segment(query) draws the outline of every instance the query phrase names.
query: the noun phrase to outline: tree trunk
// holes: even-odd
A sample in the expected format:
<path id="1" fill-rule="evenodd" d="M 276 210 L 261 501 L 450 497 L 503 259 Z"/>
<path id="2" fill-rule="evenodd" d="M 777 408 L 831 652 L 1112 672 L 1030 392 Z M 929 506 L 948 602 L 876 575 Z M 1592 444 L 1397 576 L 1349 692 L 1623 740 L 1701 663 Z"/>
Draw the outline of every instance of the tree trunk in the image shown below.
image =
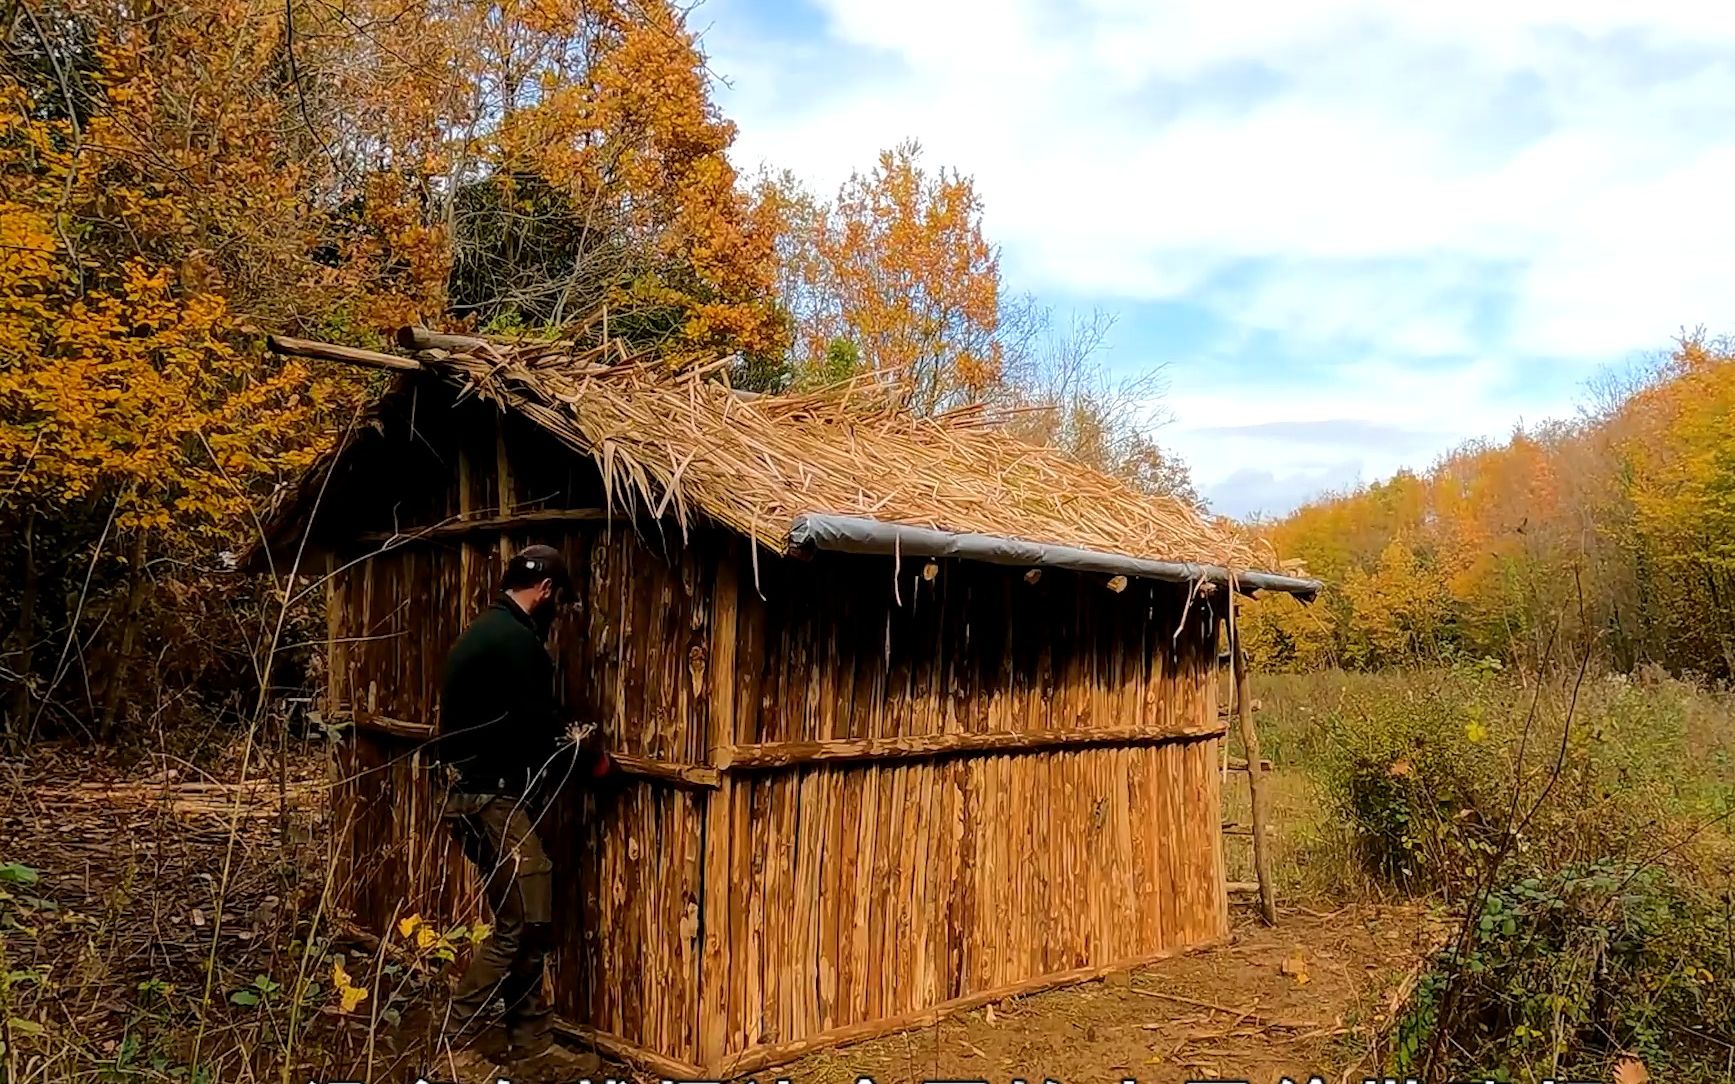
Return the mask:
<path id="1" fill-rule="evenodd" d="M 112 739 L 122 695 L 127 688 L 137 637 L 140 612 L 147 583 L 144 569 L 146 532 L 140 530 L 135 533 L 128 561 L 127 586 L 121 619 L 121 638 L 104 697 L 99 736 L 105 741 Z"/>

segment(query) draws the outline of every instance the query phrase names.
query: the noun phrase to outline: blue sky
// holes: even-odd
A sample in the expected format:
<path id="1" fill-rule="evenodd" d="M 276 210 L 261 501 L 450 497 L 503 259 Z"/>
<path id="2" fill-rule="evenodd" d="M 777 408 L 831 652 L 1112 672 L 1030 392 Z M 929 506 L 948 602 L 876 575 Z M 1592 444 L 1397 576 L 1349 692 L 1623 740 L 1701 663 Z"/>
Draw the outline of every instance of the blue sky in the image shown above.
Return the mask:
<path id="1" fill-rule="evenodd" d="M 1588 378 L 1662 350 L 1684 328 L 1728 329 L 1729 257 L 1735 250 L 1735 5 L 1723 0 L 1465 0 L 1443 5 L 1382 0 L 861 0 L 707 0 L 694 11 L 724 111 L 738 123 L 737 165 L 787 168 L 824 193 L 902 138 L 920 139 L 928 160 L 974 176 L 1008 287 L 1066 310 L 1104 310 L 1117 318 L 1104 360 L 1124 373 L 1161 367 L 1168 385 L 1158 439 L 1184 456 L 1215 509 L 1229 514 L 1280 513 L 1321 492 L 1427 464 L 1458 442 L 1573 413 Z"/>

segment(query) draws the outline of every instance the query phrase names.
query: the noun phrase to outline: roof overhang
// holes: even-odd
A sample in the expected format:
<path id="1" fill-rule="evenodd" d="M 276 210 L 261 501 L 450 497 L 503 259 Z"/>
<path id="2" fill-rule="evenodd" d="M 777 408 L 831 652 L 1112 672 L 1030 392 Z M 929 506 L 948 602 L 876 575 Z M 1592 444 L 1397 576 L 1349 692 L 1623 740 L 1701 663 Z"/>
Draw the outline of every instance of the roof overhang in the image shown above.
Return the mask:
<path id="1" fill-rule="evenodd" d="M 1205 582 L 1234 587 L 1247 595 L 1263 589 L 1291 594 L 1303 602 L 1312 602 L 1324 585 L 1320 581 L 1258 571 L 1234 571 L 1218 565 L 1152 560 L 1069 546 L 1044 544 L 1004 536 L 954 532 L 887 522 L 865 517 L 808 513 L 796 516 L 789 533 L 791 546 L 829 552 L 920 557 L 952 557 L 1018 567 L 1057 567 L 1080 571 L 1188 583 Z"/>

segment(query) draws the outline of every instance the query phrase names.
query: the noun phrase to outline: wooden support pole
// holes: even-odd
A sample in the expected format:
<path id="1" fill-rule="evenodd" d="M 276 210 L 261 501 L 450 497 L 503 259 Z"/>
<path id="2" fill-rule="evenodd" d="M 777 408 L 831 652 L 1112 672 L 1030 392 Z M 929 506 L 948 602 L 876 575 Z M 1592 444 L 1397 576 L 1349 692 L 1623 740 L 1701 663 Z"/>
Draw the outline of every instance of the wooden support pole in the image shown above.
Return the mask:
<path id="1" fill-rule="evenodd" d="M 736 781 L 724 774 L 720 788 L 703 795 L 702 850 L 699 927 L 699 970 L 695 1030 L 701 1064 L 714 1065 L 728 1051 L 732 972 L 743 965 L 731 956 L 745 947 L 733 948 L 730 936 L 731 862 L 732 856 Z M 737 705 L 739 618 L 739 565 L 734 547 L 727 548 L 718 562 L 711 600 L 706 686 L 709 759 L 715 764 L 728 759 L 737 735 Z"/>
<path id="2" fill-rule="evenodd" d="M 473 535 L 518 530 L 541 526 L 601 521 L 608 517 L 607 509 L 599 508 L 529 510 L 503 515 L 478 516 L 474 512 L 443 522 L 423 527 L 411 527 L 392 532 L 374 532 L 360 534 L 354 537 L 357 543 L 394 548 L 414 542 L 458 538 Z"/>
<path id="3" fill-rule="evenodd" d="M 1254 862 L 1259 888 L 1259 909 L 1262 920 L 1269 925 L 1276 924 L 1276 911 L 1268 851 L 1267 830 L 1268 818 L 1265 787 L 1265 763 L 1261 758 L 1258 738 L 1252 716 L 1252 703 L 1247 663 L 1239 635 L 1239 624 L 1232 621 L 1230 635 L 1238 728 L 1244 749 L 1250 793 Z"/>
<path id="4" fill-rule="evenodd" d="M 509 520 L 514 516 L 515 500 L 513 477 L 507 445 L 506 431 L 510 420 L 508 415 L 497 413 L 495 417 L 496 472 L 496 502 L 501 512 L 501 519 Z M 509 522 L 501 524 L 497 544 L 498 567 L 504 572 L 513 555 L 514 549 L 509 533 L 513 525 Z"/>

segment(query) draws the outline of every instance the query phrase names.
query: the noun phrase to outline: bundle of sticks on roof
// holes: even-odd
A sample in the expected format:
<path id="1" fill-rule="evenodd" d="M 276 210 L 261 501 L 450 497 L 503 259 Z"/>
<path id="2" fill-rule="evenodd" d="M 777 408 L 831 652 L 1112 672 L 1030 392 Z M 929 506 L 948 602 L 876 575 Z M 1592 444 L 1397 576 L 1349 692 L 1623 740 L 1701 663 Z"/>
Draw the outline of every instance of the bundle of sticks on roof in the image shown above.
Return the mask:
<path id="1" fill-rule="evenodd" d="M 1055 449 L 1027 443 L 1002 430 L 999 414 L 978 405 L 926 417 L 906 411 L 895 377 L 872 373 L 814 392 L 751 396 L 733 390 L 727 382 L 734 358 L 672 360 L 667 354 L 632 350 L 591 324 L 570 339 L 486 339 L 404 327 L 397 339 L 406 356 L 272 337 L 277 352 L 438 375 L 527 418 L 598 463 L 615 508 L 672 517 L 685 529 L 698 513 L 782 552 L 794 517 L 804 513 L 857 516 L 954 532 L 991 534 L 1158 560 L 1200 562 L 1247 570 L 1260 557 L 1245 540 L 1215 526 L 1178 499 L 1148 495 Z"/>

